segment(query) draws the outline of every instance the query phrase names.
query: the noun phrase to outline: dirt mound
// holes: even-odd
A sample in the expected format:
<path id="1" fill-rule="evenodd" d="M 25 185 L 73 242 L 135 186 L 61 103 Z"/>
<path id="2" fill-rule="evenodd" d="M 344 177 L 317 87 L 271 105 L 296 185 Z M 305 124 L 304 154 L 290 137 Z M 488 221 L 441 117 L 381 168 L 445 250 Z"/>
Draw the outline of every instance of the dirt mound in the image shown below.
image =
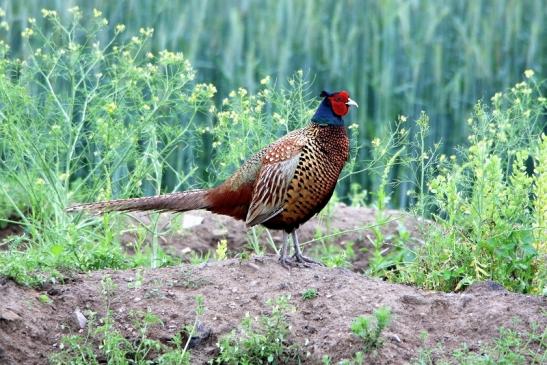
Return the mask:
<path id="1" fill-rule="evenodd" d="M 352 270 L 361 271 L 366 268 L 375 236 L 372 228 L 378 228 L 382 234 L 383 252 L 389 251 L 394 245 L 404 243 L 412 246 L 421 242 L 420 223 L 418 219 L 405 212 L 397 210 L 386 210 L 380 213 L 377 209 L 361 207 L 351 207 L 344 204 L 336 204 L 331 209 L 327 208 L 300 227 L 298 234 L 304 250 L 316 257 L 322 246 L 332 245 L 344 248 L 351 244 L 354 257 L 349 258 Z M 268 231 L 262 227 L 255 227 L 254 231 L 246 228 L 245 223 L 226 216 L 218 215 L 205 211 L 193 211 L 181 214 L 163 213 L 159 216 L 157 224 L 160 234 L 159 241 L 163 248 L 172 255 L 187 258 L 193 253 L 203 254 L 216 249 L 218 242 L 223 239 L 227 240 L 229 253 L 253 252 L 249 243 L 253 240 L 261 243 L 266 252 L 273 253 L 270 244 L 263 244 L 272 240 L 279 248 L 281 240 L 282 231 Z M 152 214 L 146 213 L 132 213 L 125 216 L 124 226 L 126 230 L 121 236 L 122 243 L 127 247 L 139 239 L 138 225 L 151 225 Z"/>
<path id="2" fill-rule="evenodd" d="M 420 334 L 423 330 L 429 334 L 426 345 L 432 347 L 441 342 L 446 354 L 466 343 L 473 349 L 497 336 L 500 325 L 526 331 L 533 322 L 545 328 L 547 320 L 541 312 L 547 310 L 547 299 L 510 293 L 491 282 L 473 286 L 467 292 L 459 294 L 429 292 L 406 286 L 392 284 L 369 278 L 346 269 L 329 269 L 320 267 L 284 269 L 271 257 L 257 257 L 247 261 L 231 260 L 203 265 L 198 267 L 189 265 L 155 270 L 101 271 L 78 275 L 73 281 L 63 285 L 57 284 L 42 291 L 20 287 L 11 281 L 0 281 L 0 364 L 44 364 L 49 353 L 56 351 L 61 335 L 78 332 L 79 328 L 74 310 L 91 310 L 103 317 L 105 313 L 104 297 L 101 293 L 101 280 L 109 275 L 117 288 L 110 298 L 110 307 L 121 330 L 129 338 L 135 335 L 129 313 L 133 310 L 150 310 L 159 316 L 164 323 L 153 328 L 151 337 L 166 341 L 195 319 L 194 300 L 197 295 L 203 295 L 206 310 L 201 319 L 202 328 L 211 334 L 192 349 L 192 363 L 204 363 L 217 353 L 215 344 L 220 336 L 236 327 L 247 311 L 254 316 L 268 312 L 266 300 L 288 294 L 296 310 L 289 314 L 291 341 L 301 346 L 307 356 L 304 363 L 319 364 L 322 355 L 329 354 L 334 361 L 352 356 L 359 348 L 359 341 L 350 332 L 349 325 L 356 316 L 371 313 L 380 306 L 390 307 L 393 315 L 392 323 L 384 333 L 384 346 L 372 361 L 378 364 L 405 364 L 415 357 L 422 342 Z M 311 288 L 317 289 L 319 296 L 311 300 L 303 300 L 300 293 Z M 46 291 L 51 301 L 39 297 Z"/>

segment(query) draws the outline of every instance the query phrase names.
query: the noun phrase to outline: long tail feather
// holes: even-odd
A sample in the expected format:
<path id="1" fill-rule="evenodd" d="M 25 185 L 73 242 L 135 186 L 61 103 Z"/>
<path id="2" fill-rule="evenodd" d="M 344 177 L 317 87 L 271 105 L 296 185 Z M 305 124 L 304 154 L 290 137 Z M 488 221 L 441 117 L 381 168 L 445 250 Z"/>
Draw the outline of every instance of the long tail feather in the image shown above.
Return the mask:
<path id="1" fill-rule="evenodd" d="M 208 208 L 207 195 L 207 190 L 191 190 L 188 191 L 148 197 L 129 199 L 125 199 L 106 201 L 94 203 L 76 205 L 68 208 L 66 212 L 89 211 L 96 213 L 102 213 L 116 211 L 176 211 L 180 212 L 190 210 Z"/>

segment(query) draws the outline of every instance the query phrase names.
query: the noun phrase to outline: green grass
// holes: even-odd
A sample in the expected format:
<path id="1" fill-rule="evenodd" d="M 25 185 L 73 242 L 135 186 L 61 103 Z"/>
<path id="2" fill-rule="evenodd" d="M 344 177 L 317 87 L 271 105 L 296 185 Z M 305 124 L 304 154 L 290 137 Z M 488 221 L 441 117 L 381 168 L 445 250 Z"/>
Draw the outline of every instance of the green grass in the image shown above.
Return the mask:
<path id="1" fill-rule="evenodd" d="M 431 133 L 426 141 L 430 145 L 442 139 L 444 153 L 450 153 L 453 147 L 464 142 L 469 130 L 464 121 L 477 99 L 484 98 L 517 82 L 526 67 L 545 71 L 547 64 L 544 19 L 547 11 L 542 0 L 480 0 L 468 2 L 353 0 L 300 2 L 288 0 L 252 2 L 243 1 L 227 2 L 222 0 L 174 2 L 162 0 L 152 2 L 137 0 L 80 2 L 56 0 L 34 0 L 20 1 L 0 0 L 0 6 L 6 11 L 5 26 L 0 28 L 0 35 L 10 46 L 14 57 L 26 58 L 35 51 L 21 37 L 21 32 L 30 25 L 29 18 L 35 18 L 38 25 L 42 24 L 41 8 L 54 9 L 64 21 L 70 18 L 72 5 L 78 3 L 85 15 L 81 21 L 88 25 L 96 20 L 92 8 L 99 9 L 108 21 L 107 32 L 101 39 L 105 40 L 114 35 L 118 24 L 124 24 L 127 31 L 119 36 L 127 43 L 141 28 L 152 27 L 156 30 L 144 50 L 156 54 L 165 48 L 183 52 L 196 68 L 199 80 L 214 84 L 218 88 L 217 102 L 226 97 L 229 92 L 242 86 L 255 93 L 261 89 L 260 81 L 267 75 L 272 75 L 272 83 L 287 86 L 287 81 L 298 69 L 303 69 L 308 77 L 316 80 L 310 92 L 317 96 L 322 88 L 347 88 L 361 106 L 349 119 L 358 123 L 359 143 L 365 145 L 383 132 L 390 121 L 403 114 L 416 119 L 422 109 L 428 112 L 432 120 Z M 163 182 L 168 190 L 173 190 L 179 182 L 177 174 L 190 163 L 203 171 L 208 167 L 214 151 L 202 156 L 189 153 L 199 147 L 202 141 L 186 139 L 184 144 L 178 146 L 171 157 L 176 171 L 166 171 Z M 338 192 L 345 200 L 353 182 L 370 192 L 376 191 L 381 180 L 364 171 L 341 182 Z M 409 202 L 405 193 L 413 185 L 404 181 L 396 187 L 391 202 L 396 206 L 407 206 Z M 371 152 L 370 145 L 359 151 L 357 161 L 362 169 Z M 402 181 L 408 177 L 400 170 L 393 172 Z M 201 176 L 216 181 L 220 176 Z M 211 127 L 211 122 L 207 121 L 201 127 Z M 45 31 L 55 31 L 49 25 Z"/>
<path id="2" fill-rule="evenodd" d="M 369 353 L 372 351 L 381 347 L 382 343 L 381 335 L 384 329 L 388 326 L 391 321 L 391 312 L 389 308 L 379 308 L 374 311 L 373 316 L 360 316 L 354 319 L 351 325 L 351 329 L 352 333 L 361 339 L 364 353 Z"/>

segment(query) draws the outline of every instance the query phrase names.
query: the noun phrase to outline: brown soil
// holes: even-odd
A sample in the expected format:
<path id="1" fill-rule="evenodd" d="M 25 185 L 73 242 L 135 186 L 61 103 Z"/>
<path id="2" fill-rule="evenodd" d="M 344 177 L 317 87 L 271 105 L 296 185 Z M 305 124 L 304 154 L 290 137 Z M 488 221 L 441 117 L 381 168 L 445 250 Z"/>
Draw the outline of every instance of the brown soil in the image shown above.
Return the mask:
<path id="1" fill-rule="evenodd" d="M 154 327 L 150 336 L 166 342 L 195 319 L 194 300 L 197 295 L 204 296 L 206 311 L 201 321 L 203 333 L 211 333 L 206 339 L 197 342 L 192 351 L 192 364 L 204 363 L 216 354 L 218 337 L 236 327 L 246 312 L 256 316 L 268 312 L 267 299 L 289 294 L 296 310 L 288 316 L 291 327 L 291 341 L 302 347 L 305 363 L 318 364 L 323 354 L 331 355 L 333 363 L 343 358 L 348 358 L 359 349 L 359 341 L 350 333 L 349 324 L 358 315 L 368 315 L 381 306 L 391 307 L 394 321 L 384 333 L 384 347 L 369 362 L 375 364 L 408 364 L 418 353 L 420 346 L 433 348 L 440 343 L 443 349 L 439 356 L 449 354 L 464 343 L 473 350 L 497 337 L 500 325 L 524 331 L 534 322 L 546 327 L 547 298 L 511 294 L 492 282 L 472 286 L 465 293 L 451 294 L 429 292 L 406 286 L 390 284 L 344 269 L 329 269 L 320 267 L 283 269 L 272 256 L 244 260 L 235 259 L 198 266 L 187 265 L 155 270 L 101 271 L 77 275 L 72 281 L 37 290 L 18 286 L 13 281 L 0 279 L 0 364 L 45 364 L 49 354 L 58 350 L 61 336 L 80 331 L 75 311 L 94 311 L 100 317 L 105 315 L 105 298 L 101 294 L 101 280 L 109 275 L 118 287 L 110 302 L 116 322 L 127 337 L 133 340 L 136 336 L 129 314 L 132 310 L 150 310 L 162 318 L 163 325 Z M 215 249 L 221 239 L 227 239 L 230 257 L 247 250 L 253 231 L 247 232 L 243 223 L 225 217 L 199 211 L 176 215 L 164 214 L 159 216 L 160 243 L 167 251 L 187 260 L 193 252 L 202 254 Z M 353 246 L 356 255 L 353 259 L 353 271 L 362 271 L 366 266 L 374 237 L 371 227 L 379 221 L 374 209 L 349 207 L 339 204 L 328 214 L 322 213 L 300 228 L 300 242 L 320 238 L 304 246 L 312 255 L 327 245 Z M 384 249 L 388 250 L 408 232 L 407 244 L 420 244 L 419 220 L 398 211 L 386 211 L 381 230 L 386 242 Z M 148 224 L 153 216 L 146 214 L 120 215 L 122 243 L 130 250 L 137 237 L 138 222 Z M 311 288 L 317 289 L 319 296 L 312 300 L 303 300 L 300 293 Z M 255 232 L 262 244 L 268 240 L 267 231 L 258 228 Z M 20 234 L 16 227 L 0 232 L 0 243 L 7 234 Z M 53 300 L 45 305 L 38 297 L 45 292 Z M 281 234 L 272 231 L 274 241 L 279 245 Z M 420 338 L 423 331 L 430 334 L 424 344 Z M 135 285 L 137 278 L 143 276 L 142 285 Z"/>
<path id="2" fill-rule="evenodd" d="M 255 316 L 268 312 L 266 300 L 283 295 L 291 295 L 291 302 L 297 309 L 287 317 L 291 327 L 291 341 L 302 347 L 306 355 L 303 363 L 318 364 L 322 355 L 328 354 L 335 360 L 351 357 L 359 348 L 359 342 L 348 330 L 352 319 L 358 315 L 369 314 L 380 306 L 390 306 L 394 319 L 384 334 L 384 346 L 371 361 L 375 364 L 406 364 L 415 357 L 422 342 L 420 335 L 423 330 L 429 334 L 426 346 L 432 347 L 441 342 L 445 355 L 465 343 L 473 350 L 497 337 L 499 327 L 504 326 L 526 331 L 534 321 L 544 328 L 547 324 L 543 311 L 547 310 L 547 298 L 513 294 L 492 283 L 485 283 L 473 286 L 464 293 L 452 294 L 429 292 L 407 286 L 390 284 L 343 269 L 330 269 L 321 267 L 284 269 L 270 256 L 243 261 L 234 259 L 192 267 L 188 265 L 177 267 L 142 271 L 142 286 L 135 285 L 136 271 L 101 271 L 78 275 L 71 283 L 54 285 L 47 290 L 52 303 L 44 304 L 37 298 L 43 291 L 20 287 L 11 281 L 0 282 L 0 364 L 45 364 L 49 353 L 56 351 L 62 334 L 76 333 L 79 329 L 74 310 L 91 310 L 102 316 L 105 312 L 104 298 L 101 294 L 101 280 L 109 275 L 117 287 L 110 304 L 117 322 L 128 338 L 136 336 L 128 314 L 133 310 L 151 310 L 162 318 L 163 325 L 152 328 L 151 337 L 166 341 L 195 319 L 194 300 L 197 295 L 203 295 L 206 309 L 201 321 L 202 329 L 211 334 L 192 349 L 192 364 L 204 363 L 217 353 L 215 344 L 220 336 L 236 327 L 246 312 Z M 303 300 L 300 293 L 314 287 L 320 295 L 312 300 Z"/>

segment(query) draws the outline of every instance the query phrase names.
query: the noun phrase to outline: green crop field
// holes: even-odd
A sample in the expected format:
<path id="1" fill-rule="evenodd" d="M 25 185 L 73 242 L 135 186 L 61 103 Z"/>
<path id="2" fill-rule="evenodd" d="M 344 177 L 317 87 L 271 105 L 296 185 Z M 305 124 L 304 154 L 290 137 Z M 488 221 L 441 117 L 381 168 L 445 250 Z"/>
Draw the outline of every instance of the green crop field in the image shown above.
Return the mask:
<path id="1" fill-rule="evenodd" d="M 512 292 L 547 296 L 547 106 L 545 77 L 547 69 L 547 5 L 544 0 L 409 1 L 404 0 L 230 1 L 213 0 L 187 1 L 122 1 L 0 0 L 0 276 L 34 288 L 65 280 L 75 273 L 107 269 L 155 268 L 236 257 L 245 260 L 252 253 L 278 252 L 272 240 L 263 241 L 259 228 L 249 230 L 246 252 L 231 252 L 224 238 L 209 251 L 177 256 L 159 244 L 162 232 L 158 213 L 136 230 L 130 250 L 119 238 L 129 230 L 120 214 L 92 215 L 65 211 L 76 203 L 147 196 L 215 186 L 231 175 L 248 157 L 284 134 L 307 124 L 319 104 L 321 91 L 346 90 L 359 105 L 345 119 L 350 139 L 350 155 L 330 203 L 319 216 L 329 232 L 315 233 L 316 251 L 307 250 L 328 266 L 352 267 L 357 255 L 366 255 L 365 274 L 434 291 L 459 292 L 478 281 L 493 280 Z M 374 224 L 354 228 L 365 232 L 360 243 L 338 244 L 335 209 L 339 201 L 358 209 L 373 208 Z M 366 351 L 379 351 L 381 331 L 391 322 L 391 311 L 380 308 L 370 317 L 360 317 L 351 329 L 364 342 Z M 272 309 L 272 317 L 261 317 L 262 323 L 284 339 L 290 328 L 281 321 L 290 306 L 283 297 Z M 224 338 L 217 363 L 254 362 L 239 352 L 236 337 Z M 395 235 L 383 231 L 391 222 L 390 209 L 404 210 L 416 220 L 413 228 L 399 224 Z M 174 353 L 167 352 L 166 363 L 188 363 L 187 348 L 179 337 Z M 277 339 L 265 340 L 250 327 L 245 330 L 249 341 L 265 341 L 266 348 Z M 311 303 L 319 293 L 311 287 L 300 296 Z M 286 350 L 278 343 L 270 349 L 280 356 Z M 111 330 L 108 316 L 98 329 Z M 61 351 L 56 363 L 68 362 Z M 197 310 L 201 315 L 203 303 L 198 299 Z M 412 243 L 408 235 L 420 234 Z M 544 336 L 539 349 L 546 349 Z"/>

